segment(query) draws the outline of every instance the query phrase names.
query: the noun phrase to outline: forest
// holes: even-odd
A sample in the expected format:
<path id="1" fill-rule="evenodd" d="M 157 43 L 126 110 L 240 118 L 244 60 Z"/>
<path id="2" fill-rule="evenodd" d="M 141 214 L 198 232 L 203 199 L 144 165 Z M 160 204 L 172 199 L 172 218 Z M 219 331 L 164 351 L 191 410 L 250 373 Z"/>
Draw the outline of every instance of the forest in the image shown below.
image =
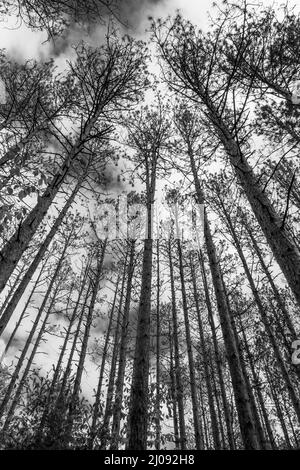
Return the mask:
<path id="1" fill-rule="evenodd" d="M 167 10 L 173 0 L 142 1 L 136 19 L 145 19 L 146 32 L 136 33 L 128 18 L 139 2 L 112 0 L 1 0 L 0 26 L 13 22 L 42 39 L 48 53 L 29 59 L 1 45 L 6 30 L 1 28 L 0 55 L 0 450 L 285 450 L 300 449 L 300 179 L 299 175 L 300 119 L 300 16 L 298 5 L 244 0 L 215 1 L 201 27 L 179 11 Z M 165 4 L 164 16 L 151 15 L 153 5 Z M 57 60 L 60 48 L 69 51 L 65 61 Z"/>

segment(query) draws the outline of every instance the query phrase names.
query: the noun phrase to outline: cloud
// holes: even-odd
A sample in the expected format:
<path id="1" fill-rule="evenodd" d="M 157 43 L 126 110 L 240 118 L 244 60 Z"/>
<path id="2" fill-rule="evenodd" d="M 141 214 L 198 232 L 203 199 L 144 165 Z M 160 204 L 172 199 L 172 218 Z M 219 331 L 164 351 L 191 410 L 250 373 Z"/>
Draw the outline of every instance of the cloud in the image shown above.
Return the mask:
<path id="1" fill-rule="evenodd" d="M 32 31 L 24 25 L 22 25 L 16 28 L 13 23 L 0 24 L 1 43 L 1 47 L 6 49 L 9 55 L 15 59 L 18 63 L 23 63 L 27 60 L 34 59 L 43 61 L 46 60 L 49 55 L 50 49 L 50 43 L 44 43 L 46 36 L 44 32 L 38 31 Z"/>
<path id="2" fill-rule="evenodd" d="M 139 29 L 143 26 L 149 15 L 156 14 L 164 9 L 169 0 L 139 0 L 138 2 L 135 0 L 119 0 L 118 4 L 119 12 L 117 13 L 117 17 L 120 18 L 121 22 L 129 27 L 129 29 Z"/>

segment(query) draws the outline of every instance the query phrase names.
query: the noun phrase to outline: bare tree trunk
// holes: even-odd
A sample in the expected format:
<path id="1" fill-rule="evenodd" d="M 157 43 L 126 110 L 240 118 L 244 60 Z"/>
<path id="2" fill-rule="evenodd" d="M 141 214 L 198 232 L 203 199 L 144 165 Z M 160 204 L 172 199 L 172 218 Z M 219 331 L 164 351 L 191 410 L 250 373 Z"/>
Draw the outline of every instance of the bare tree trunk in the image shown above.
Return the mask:
<path id="1" fill-rule="evenodd" d="M 297 449 L 299 448 L 299 444 L 296 432 L 292 421 L 291 416 L 285 402 L 284 398 L 282 402 L 285 414 L 288 418 L 289 424 L 294 438 L 295 444 L 295 448 Z"/>
<path id="2" fill-rule="evenodd" d="M 287 445 L 289 449 L 292 449 L 292 447 L 286 425 L 282 411 L 273 383 L 272 379 L 271 378 L 269 370 L 267 365 L 265 363 L 265 369 L 271 393 L 272 398 L 275 405 L 277 417 L 279 418 L 280 423 L 285 439 Z"/>
<path id="3" fill-rule="evenodd" d="M 8 351 L 21 324 L 26 314 L 27 310 L 32 298 L 39 283 L 41 276 L 48 261 L 48 259 L 46 259 L 42 266 L 35 282 L 22 311 L 18 320 L 16 323 L 14 328 L 5 347 L 5 349 L 2 355 L 1 361 L 3 360 Z"/>
<path id="4" fill-rule="evenodd" d="M 74 309 L 69 322 L 68 326 L 61 349 L 57 363 L 55 367 L 53 376 L 51 382 L 43 412 L 36 434 L 36 441 L 37 443 L 41 442 L 43 430 L 46 424 L 49 415 L 51 411 L 51 403 L 60 374 L 63 361 L 64 355 L 66 351 L 69 339 L 73 325 L 76 319 L 76 310 Z M 71 287 L 66 307 L 66 312 L 67 312 L 69 305 L 70 300 L 73 293 L 74 287 L 74 282 Z"/>
<path id="5" fill-rule="evenodd" d="M 230 216 L 223 203 L 220 200 L 224 214 L 228 223 L 229 228 L 233 238 L 234 242 L 236 248 L 242 263 L 258 309 L 262 320 L 273 348 L 277 363 L 283 376 L 292 403 L 299 421 L 300 423 L 300 403 L 283 359 L 271 326 L 260 297 L 251 274 L 244 254 L 235 230 Z"/>
<path id="6" fill-rule="evenodd" d="M 277 448 L 271 425 L 269 419 L 265 404 L 265 401 L 261 389 L 258 376 L 255 369 L 255 365 L 253 361 L 252 355 L 250 351 L 243 325 L 242 324 L 242 320 L 240 317 L 240 329 L 241 329 L 248 360 L 253 378 L 255 388 L 262 413 L 262 414 L 268 435 L 272 448 L 275 449 Z"/>
<path id="7" fill-rule="evenodd" d="M 208 426 L 205 409 L 204 396 L 204 389 L 200 379 L 199 382 L 199 397 L 200 407 L 202 415 L 203 426 L 204 444 L 204 448 L 209 449 L 210 445 L 208 433 Z"/>
<path id="8" fill-rule="evenodd" d="M 175 449 L 180 449 L 180 441 L 178 421 L 177 411 L 176 388 L 176 381 L 174 371 L 175 365 L 174 367 L 173 352 L 173 344 L 171 330 L 172 332 L 171 325 L 170 323 L 169 332 L 170 355 L 170 367 L 169 371 L 171 382 L 171 389 L 172 409 L 173 417 L 174 435 Z"/>
<path id="9" fill-rule="evenodd" d="M 270 284 L 274 294 L 277 303 L 283 314 L 284 320 L 290 331 L 293 338 L 297 340 L 297 334 L 296 332 L 288 311 L 280 294 L 276 285 L 275 284 L 270 272 L 264 261 L 261 251 L 255 238 L 248 224 L 243 220 L 243 224 L 247 231 L 251 240 L 253 246 L 258 258 L 263 271 L 265 274 Z"/>
<path id="10" fill-rule="evenodd" d="M 0 335 L 2 334 L 13 313 L 26 289 L 28 285 L 45 254 L 49 246 L 62 222 L 73 202 L 80 188 L 80 183 L 78 182 L 75 187 L 64 206 L 61 210 L 51 229 L 47 235 L 44 241 L 40 247 L 34 259 L 28 268 L 22 280 L 17 288 L 14 293 L 3 314 L 0 319 Z"/>
<path id="11" fill-rule="evenodd" d="M 135 240 L 131 240 L 131 244 L 129 258 L 127 273 L 127 279 L 126 294 L 122 321 L 121 334 L 121 339 L 119 351 L 119 362 L 116 382 L 115 399 L 113 409 L 112 434 L 110 449 L 113 450 L 117 450 L 119 443 L 121 417 L 125 374 L 127 354 L 128 332 L 129 318 L 132 288 L 132 282 L 134 270 Z"/>
<path id="12" fill-rule="evenodd" d="M 212 431 L 214 442 L 215 449 L 220 449 L 221 447 L 217 418 L 213 398 L 213 393 L 209 373 L 208 363 L 206 358 L 208 357 L 208 352 L 206 348 L 205 340 L 204 336 L 203 327 L 200 311 L 198 295 L 196 282 L 195 271 L 192 259 L 190 256 L 190 265 L 192 280 L 193 288 L 193 292 L 197 315 L 198 325 L 200 336 L 200 344 L 203 360 L 204 369 L 206 385 L 208 394 L 208 398 L 211 420 L 212 427 Z"/>
<path id="13" fill-rule="evenodd" d="M 251 408 L 247 387 L 240 360 L 239 353 L 232 328 L 230 312 L 229 312 L 223 286 L 222 275 L 211 233 L 206 211 L 204 209 L 204 234 L 210 267 L 221 325 L 230 371 L 235 398 L 241 432 L 245 449 L 249 449 L 258 450 L 260 447 L 256 425 Z M 193 153 L 190 147 L 189 155 L 198 202 L 200 204 L 204 204 L 205 200 L 198 176 Z"/>
<path id="14" fill-rule="evenodd" d="M 110 436 L 110 432 L 109 427 L 110 421 L 113 411 L 113 405 L 112 407 L 113 399 L 117 362 L 119 351 L 120 332 L 121 314 L 123 306 L 123 303 L 126 274 L 127 256 L 126 252 L 126 259 L 125 259 L 123 276 L 121 290 L 119 302 L 118 314 L 116 319 L 116 323 L 113 344 L 113 349 L 112 354 L 110 371 L 107 392 L 105 410 L 100 435 L 100 448 L 101 450 L 105 449 L 107 445 L 107 441 Z"/>
<path id="15" fill-rule="evenodd" d="M 144 245 L 142 269 L 142 280 L 138 319 L 137 330 L 135 354 L 134 359 L 130 406 L 128 420 L 128 441 L 127 450 L 143 450 L 147 448 L 148 409 L 148 401 L 149 393 L 148 389 L 149 377 L 150 332 L 151 295 L 152 273 L 152 258 L 153 250 L 151 206 L 153 196 L 151 194 L 151 203 L 147 204 L 148 218 L 148 237 L 144 241 Z"/>
<path id="16" fill-rule="evenodd" d="M 200 431 L 200 426 L 198 412 L 198 405 L 195 374 L 194 360 L 192 348 L 192 343 L 187 303 L 186 292 L 184 278 L 184 271 L 182 259 L 182 250 L 179 238 L 177 240 L 177 249 L 179 261 L 179 268 L 181 284 L 182 304 L 183 308 L 186 339 L 189 368 L 190 383 L 192 404 L 195 441 L 197 450 L 202 450 L 203 444 L 202 437 Z"/>
<path id="17" fill-rule="evenodd" d="M 159 240 L 159 236 L 158 234 L 157 243 L 157 274 L 156 297 L 156 391 L 155 414 L 155 446 L 156 450 L 160 450 L 161 433 L 160 412 L 161 401 L 160 397 L 161 391 L 160 392 L 161 384 L 160 357 L 161 353 L 160 348 L 161 335 L 160 314 L 160 275 Z"/>
<path id="18" fill-rule="evenodd" d="M 105 239 L 101 247 L 98 246 L 96 251 L 97 267 L 94 279 L 91 278 L 90 282 L 92 287 L 92 294 L 87 314 L 83 339 L 76 373 L 72 395 L 70 401 L 67 422 L 67 426 L 65 436 L 66 444 L 70 444 L 72 432 L 78 401 L 85 360 L 86 356 L 90 331 L 92 325 L 94 309 L 99 287 L 103 267 L 103 263 L 107 245 L 107 239 Z"/>
<path id="19" fill-rule="evenodd" d="M 230 160 L 233 169 L 254 213 L 256 218 L 277 261 L 299 305 L 300 305 L 300 254 L 298 249 L 289 234 L 288 230 L 283 224 L 283 220 L 275 210 L 266 193 L 261 186 L 258 180 L 240 147 L 235 128 L 231 131 L 210 97 L 204 93 L 204 90 L 199 91 L 199 96 L 203 102 L 207 109 L 208 117 L 212 125 Z"/>
<path id="20" fill-rule="evenodd" d="M 109 345 L 110 334 L 111 334 L 113 320 L 114 316 L 115 306 L 117 298 L 120 278 L 118 275 L 112 306 L 109 316 L 109 321 L 106 333 L 105 341 L 103 349 L 101 364 L 98 381 L 95 402 L 93 408 L 92 421 L 90 429 L 90 433 L 87 445 L 88 449 L 91 450 L 93 449 L 93 445 L 96 434 L 96 428 L 97 420 L 99 415 L 100 407 L 100 403 L 102 390 L 103 380 Z"/>
<path id="21" fill-rule="evenodd" d="M 24 252 L 28 247 L 30 242 L 55 198 L 69 174 L 73 162 L 84 147 L 84 143 L 89 136 L 92 128 L 96 121 L 96 116 L 90 118 L 84 127 L 82 134 L 66 156 L 60 170 L 55 174 L 42 195 L 38 199 L 36 206 L 31 210 L 23 222 L 20 223 L 18 228 L 2 249 L 0 253 L 1 264 L 0 265 L 0 293 L 4 288 L 6 283 L 16 266 Z"/>
<path id="22" fill-rule="evenodd" d="M 81 327 L 84 317 L 86 307 L 88 302 L 88 298 L 90 294 L 91 285 L 89 282 L 84 298 L 83 303 L 76 327 L 74 336 L 66 367 L 64 371 L 59 393 L 52 411 L 50 413 L 48 419 L 48 425 L 49 429 L 43 443 L 46 448 L 54 449 L 57 448 L 64 448 L 65 433 L 64 429 L 67 413 L 67 409 L 69 392 L 69 388 L 66 387 L 72 370 L 72 365 L 78 339 L 81 331 Z M 81 285 L 81 288 L 76 303 L 73 314 L 76 315 L 79 307 L 81 298 L 86 282 L 88 275 L 91 259 L 89 259 L 85 271 Z"/>
<path id="23" fill-rule="evenodd" d="M 250 404 L 255 421 L 258 435 L 262 449 L 267 450 L 270 448 L 269 444 L 266 439 L 264 431 L 262 425 L 253 390 L 244 356 L 244 354 L 239 336 L 237 331 L 234 317 L 232 312 L 231 314 L 232 320 L 232 327 L 234 334 L 236 338 L 236 341 L 240 355 L 240 359 L 245 379 L 249 397 L 250 401 Z M 228 308 L 230 311 L 229 300 L 228 302 Z M 226 293 L 225 285 L 224 290 Z M 227 294 L 226 292 L 227 300 L 228 298 Z"/>
<path id="24" fill-rule="evenodd" d="M 42 303 L 40 307 L 32 328 L 24 346 L 21 354 L 14 371 L 2 402 L 0 406 L 0 417 L 2 417 L 8 402 L 9 401 L 16 382 L 17 380 L 29 347 L 32 341 L 33 337 L 35 333 L 40 319 L 44 311 L 47 302 L 62 265 L 72 232 L 71 232 L 65 243 L 62 253 L 58 262 L 54 273 L 49 284 Z"/>
<path id="25" fill-rule="evenodd" d="M 175 287 L 174 278 L 174 273 L 172 257 L 171 244 L 171 240 L 169 240 L 168 245 L 169 264 L 170 274 L 171 293 L 172 313 L 173 328 L 174 346 L 175 377 L 176 379 L 176 395 L 178 406 L 179 427 L 180 433 L 180 446 L 181 450 L 186 450 L 186 445 L 187 439 L 186 434 L 185 419 L 183 399 L 183 389 L 181 377 L 180 362 L 179 346 L 178 331 L 178 325 L 176 305 Z"/>
<path id="26" fill-rule="evenodd" d="M 46 328 L 47 323 L 52 310 L 52 308 L 56 300 L 57 293 L 59 289 L 59 285 L 58 283 L 55 289 L 44 319 L 41 326 L 29 358 L 16 391 L 12 402 L 6 417 L 4 425 L 1 431 L 2 433 L 6 432 L 11 421 L 20 398 L 21 393 L 24 387 L 34 359 L 39 346 Z"/>
<path id="27" fill-rule="evenodd" d="M 225 436 L 223 424 L 223 420 L 220 403 L 219 396 L 220 393 L 218 389 L 215 375 L 214 364 L 213 366 L 211 355 L 209 358 L 210 372 L 210 374 L 213 390 L 214 395 L 218 414 L 218 420 L 221 439 L 220 437 L 221 442 L 220 443 L 221 449 L 226 449 L 225 440 Z"/>
<path id="28" fill-rule="evenodd" d="M 0 310 L 0 319 L 8 303 L 13 295 L 21 277 L 22 276 L 25 269 L 25 266 L 23 266 L 18 273 L 15 278 L 10 289 L 8 294 L 2 304 Z"/>
<path id="29" fill-rule="evenodd" d="M 227 433 L 227 437 L 230 450 L 235 450 L 235 446 L 233 433 L 230 415 L 229 405 L 227 399 L 223 375 L 219 349 L 218 344 L 214 322 L 213 313 L 207 281 L 204 263 L 203 256 L 201 252 L 199 254 L 203 284 L 205 293 L 206 305 L 208 313 L 208 318 L 212 334 L 215 356 L 217 368 L 220 387 L 225 418 Z"/>

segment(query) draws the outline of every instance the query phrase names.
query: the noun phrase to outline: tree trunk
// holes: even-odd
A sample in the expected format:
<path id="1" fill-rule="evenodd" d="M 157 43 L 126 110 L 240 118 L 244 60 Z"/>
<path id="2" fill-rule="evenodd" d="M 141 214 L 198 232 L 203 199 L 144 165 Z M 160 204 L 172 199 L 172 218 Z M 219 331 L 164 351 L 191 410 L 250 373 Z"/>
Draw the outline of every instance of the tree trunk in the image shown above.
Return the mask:
<path id="1" fill-rule="evenodd" d="M 147 202 L 147 237 L 144 241 L 144 246 L 142 268 L 142 280 L 138 318 L 136 341 L 133 370 L 133 375 L 131 389 L 131 395 L 128 420 L 128 441 L 127 450 L 145 450 L 147 446 L 148 412 L 148 404 L 149 392 L 148 388 L 149 378 L 150 333 L 151 297 L 152 271 L 153 240 L 152 237 L 152 206 L 154 194 L 153 188 L 149 200 Z"/>
<path id="2" fill-rule="evenodd" d="M 212 237 L 206 212 L 204 209 L 204 234 L 207 250 L 210 268 L 213 282 L 224 341 L 226 349 L 236 404 L 241 432 L 245 449 L 259 450 L 260 446 L 255 421 L 251 409 L 247 387 L 240 360 L 238 350 L 232 328 L 230 314 L 228 310 L 226 299 L 223 286 L 222 275 Z M 204 204 L 205 201 L 204 196 L 197 173 L 193 152 L 189 148 L 189 154 L 196 192 L 197 196 L 198 204 Z"/>
<path id="3" fill-rule="evenodd" d="M 258 258 L 263 271 L 265 274 L 270 284 L 274 294 L 274 296 L 279 307 L 282 312 L 285 322 L 288 327 L 293 338 L 297 340 L 297 334 L 287 309 L 277 287 L 273 279 L 269 270 L 264 261 L 261 251 L 255 238 L 248 224 L 243 220 L 243 224 L 246 229 L 251 240 L 253 246 Z"/>
<path id="4" fill-rule="evenodd" d="M 160 275 L 159 240 L 159 236 L 158 234 L 157 243 L 157 274 L 156 297 L 156 391 L 155 414 L 155 446 L 156 450 L 160 450 L 161 433 L 160 412 L 161 401 L 160 397 L 161 391 L 160 392 L 161 384 L 160 357 L 161 353 L 160 348 L 161 335 L 160 314 Z"/>
<path id="5" fill-rule="evenodd" d="M 88 341 L 90 334 L 90 330 L 92 325 L 94 309 L 99 287 L 103 267 L 103 263 L 107 244 L 107 239 L 105 239 L 101 248 L 98 247 L 96 251 L 97 266 L 95 276 L 95 278 L 90 280 L 92 288 L 92 294 L 87 314 L 83 339 L 75 378 L 74 385 L 69 407 L 67 422 L 66 435 L 65 433 L 66 443 L 70 444 L 72 432 L 78 401 L 85 360 L 87 351 Z"/>
<path id="6" fill-rule="evenodd" d="M 96 434 L 96 427 L 97 421 L 99 414 L 103 380 L 109 344 L 109 340 L 112 328 L 113 319 L 114 315 L 116 301 L 117 299 L 120 276 L 118 276 L 112 305 L 109 317 L 109 321 L 106 333 L 105 341 L 103 349 L 101 364 L 98 381 L 95 402 L 93 408 L 92 420 L 88 442 L 87 446 L 89 450 L 93 450 L 93 445 Z"/>
<path id="7" fill-rule="evenodd" d="M 176 379 L 176 395 L 178 406 L 179 427 L 180 433 L 180 446 L 181 450 L 185 450 L 186 448 L 187 437 L 186 436 L 185 417 L 183 399 L 183 389 L 181 377 L 180 358 L 179 347 L 177 311 L 176 306 L 175 286 L 174 279 L 174 273 L 172 257 L 171 244 L 171 240 L 169 240 L 168 245 L 169 264 L 170 274 L 171 295 L 173 328 L 174 346 L 175 377 Z"/>
<path id="8" fill-rule="evenodd" d="M 124 265 L 124 269 L 122 282 L 121 291 L 119 302 L 118 314 L 116 319 L 116 323 L 113 344 L 113 349 L 112 354 L 110 371 L 107 392 L 105 409 L 103 421 L 101 428 L 100 439 L 100 449 L 102 450 L 106 448 L 107 443 L 110 433 L 109 426 L 111 417 L 113 410 L 113 406 L 112 408 L 114 390 L 117 362 L 119 351 L 120 332 L 121 314 L 123 306 L 124 290 L 125 286 L 126 272 L 127 256 L 126 252 L 126 257 Z"/>
<path id="9" fill-rule="evenodd" d="M 225 418 L 227 433 L 227 437 L 230 450 L 235 450 L 235 445 L 232 427 L 229 406 L 227 398 L 226 393 L 219 350 L 218 343 L 215 326 L 214 322 L 213 313 L 207 281 L 205 270 L 204 262 L 202 254 L 200 250 L 199 257 L 200 262 L 203 284 L 205 293 L 206 305 L 208 313 L 208 318 L 212 334 L 214 349 L 220 387 Z"/>
<path id="10" fill-rule="evenodd" d="M 70 319 L 63 343 L 60 352 L 58 360 L 54 370 L 54 372 L 49 390 L 47 394 L 47 399 L 44 407 L 43 412 L 38 428 L 36 435 L 36 441 L 38 444 L 41 442 L 43 430 L 46 424 L 49 415 L 51 411 L 51 402 L 53 398 L 61 370 L 62 365 L 64 357 L 67 347 L 71 333 L 71 331 L 76 319 L 76 310 L 74 309 Z M 66 312 L 67 312 L 70 300 L 73 293 L 74 284 L 72 284 L 69 295 L 66 308 Z"/>
<path id="11" fill-rule="evenodd" d="M 4 435 L 5 434 L 12 419 L 20 398 L 20 396 L 24 387 L 34 359 L 39 346 L 46 328 L 47 323 L 53 306 L 56 299 L 57 293 L 59 289 L 59 285 L 58 283 L 55 289 L 44 319 L 41 326 L 29 358 L 16 391 L 12 402 L 6 417 L 4 425 L 1 431 Z"/>
<path id="12" fill-rule="evenodd" d="M 128 330 L 130 308 L 132 289 L 132 283 L 134 271 L 135 239 L 131 243 L 128 267 L 127 272 L 127 279 L 126 294 L 122 321 L 121 334 L 121 339 L 119 353 L 119 362 L 116 382 L 115 399 L 113 409 L 112 436 L 110 450 L 117 450 L 119 443 L 121 417 L 123 397 L 123 393 L 125 374 L 127 354 Z"/>
<path id="13" fill-rule="evenodd" d="M 172 409 L 173 417 L 174 435 L 175 449 L 178 450 L 180 449 L 180 442 L 179 431 L 177 411 L 176 388 L 176 384 L 174 371 L 175 365 L 174 367 L 173 352 L 173 344 L 171 330 L 172 332 L 171 325 L 170 323 L 169 332 L 170 355 L 170 367 L 169 371 L 171 383 L 171 389 Z"/>
<path id="14" fill-rule="evenodd" d="M 39 249 L 34 259 L 28 268 L 22 280 L 17 288 L 14 293 L 3 314 L 0 319 L 0 337 L 3 332 L 13 313 L 26 289 L 36 270 L 39 264 L 45 255 L 48 248 L 69 209 L 71 206 L 80 188 L 80 184 L 79 181 L 69 197 L 67 201 L 61 210 L 51 229 Z"/>
<path id="15" fill-rule="evenodd" d="M 72 163 L 83 149 L 85 140 L 89 137 L 92 127 L 96 123 L 96 118 L 92 117 L 89 122 L 85 125 L 83 133 L 71 150 L 66 156 L 60 170 L 55 174 L 42 195 L 38 199 L 36 206 L 31 210 L 23 222 L 19 224 L 18 228 L 2 249 L 0 253 L 1 264 L 0 267 L 0 293 L 4 288 L 6 283 L 16 266 L 24 252 L 28 247 L 30 242 L 55 198 L 69 174 Z"/>
<path id="16" fill-rule="evenodd" d="M 203 442 L 202 437 L 200 431 L 200 426 L 198 412 L 197 392 L 196 387 L 195 371 L 193 354 L 192 347 L 192 342 L 190 330 L 190 324 L 189 319 L 187 302 L 185 285 L 184 278 L 184 271 L 182 259 L 182 250 L 179 238 L 177 240 L 177 249 L 179 261 L 179 268 L 181 284 L 182 304 L 183 308 L 186 339 L 189 368 L 190 383 L 192 404 L 194 429 L 196 448 L 197 450 L 201 450 L 203 447 Z"/>
<path id="17" fill-rule="evenodd" d="M 208 98 L 202 99 L 208 109 L 209 117 L 230 159 L 232 166 L 237 178 L 243 189 L 258 222 L 274 255 L 276 260 L 282 271 L 298 303 L 300 306 L 300 254 L 298 249 L 284 226 L 281 218 L 276 212 L 267 195 L 260 186 L 258 179 L 241 150 L 238 142 L 232 135 L 224 121 L 220 116 L 212 101 Z"/>
<path id="18" fill-rule="evenodd" d="M 244 254 L 229 214 L 223 203 L 221 201 L 222 208 L 234 241 L 234 243 L 242 263 L 252 292 L 263 323 L 266 329 L 271 344 L 273 348 L 277 363 L 280 369 L 296 413 L 296 414 L 300 423 L 300 403 L 285 364 L 276 339 L 263 305 L 251 274 Z"/>
<path id="19" fill-rule="evenodd" d="M 190 267 L 191 271 L 193 288 L 193 292 L 197 315 L 198 325 L 200 336 L 200 345 L 202 354 L 204 369 L 206 385 L 208 394 L 208 398 L 211 420 L 212 427 L 212 431 L 214 442 L 215 449 L 220 449 L 221 447 L 218 425 L 215 407 L 214 404 L 212 387 L 209 374 L 208 361 L 207 363 L 208 352 L 206 348 L 202 321 L 200 311 L 198 295 L 196 283 L 195 271 L 194 266 L 192 261 L 192 257 L 190 257 Z"/>
<path id="20" fill-rule="evenodd" d="M 291 444 L 285 421 L 284 418 L 278 398 L 271 378 L 269 370 L 267 365 L 265 363 L 265 368 L 271 394 L 273 401 L 275 405 L 277 417 L 279 418 L 280 423 L 285 439 L 287 445 L 289 449 L 292 449 L 292 444 Z"/>
<path id="21" fill-rule="evenodd" d="M 1 363 L 2 361 L 6 355 L 8 351 L 21 324 L 26 314 L 27 310 L 32 298 L 39 283 L 41 276 L 48 261 L 48 259 L 46 259 L 42 266 L 35 282 L 22 311 L 18 320 L 16 323 L 14 328 L 5 347 L 5 349 L 2 355 L 1 359 Z"/>
<path id="22" fill-rule="evenodd" d="M 70 239 L 72 231 L 70 234 L 64 246 L 62 253 L 58 262 L 54 273 L 49 284 L 42 303 L 40 307 L 32 328 L 24 346 L 22 352 L 18 361 L 6 392 L 2 402 L 0 406 L 0 417 L 2 417 L 13 390 L 25 358 L 37 328 L 40 319 L 42 315 L 56 279 L 61 268 Z"/>
<path id="23" fill-rule="evenodd" d="M 242 332 L 245 347 L 253 379 L 255 389 L 257 393 L 258 400 L 262 413 L 263 418 L 271 445 L 274 450 L 277 448 L 271 425 L 269 419 L 266 407 L 265 402 L 261 389 L 258 376 L 256 372 L 254 363 L 252 355 L 250 351 L 245 332 L 243 327 L 241 317 L 240 319 L 240 328 Z"/>

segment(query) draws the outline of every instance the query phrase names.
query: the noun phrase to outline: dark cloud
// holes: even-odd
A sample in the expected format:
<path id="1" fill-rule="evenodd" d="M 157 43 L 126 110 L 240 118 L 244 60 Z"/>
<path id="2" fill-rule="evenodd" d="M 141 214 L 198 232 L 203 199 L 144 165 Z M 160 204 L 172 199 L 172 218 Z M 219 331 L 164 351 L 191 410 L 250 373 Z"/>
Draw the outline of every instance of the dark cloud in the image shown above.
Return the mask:
<path id="1" fill-rule="evenodd" d="M 166 5 L 167 0 L 118 0 L 118 7 L 119 11 L 116 14 L 122 23 L 130 28 L 137 29 L 142 25 L 149 15 L 153 15 Z"/>
<path id="2" fill-rule="evenodd" d="M 61 35 L 58 36 L 52 41 L 50 55 L 57 57 L 69 50 L 71 45 L 77 44 L 81 40 L 85 40 L 92 44 L 99 40 L 99 34 L 95 34 L 95 32 L 99 33 L 99 29 L 105 30 L 108 19 L 113 17 L 120 28 L 127 32 L 132 33 L 143 34 L 145 28 L 147 24 L 149 16 L 160 16 L 164 11 L 166 6 L 170 0 L 115 0 L 115 5 L 112 10 L 113 14 L 108 10 L 102 12 L 101 21 L 97 21 L 97 17 L 87 14 L 84 21 L 77 22 L 75 19 L 70 20 L 68 26 Z"/>

